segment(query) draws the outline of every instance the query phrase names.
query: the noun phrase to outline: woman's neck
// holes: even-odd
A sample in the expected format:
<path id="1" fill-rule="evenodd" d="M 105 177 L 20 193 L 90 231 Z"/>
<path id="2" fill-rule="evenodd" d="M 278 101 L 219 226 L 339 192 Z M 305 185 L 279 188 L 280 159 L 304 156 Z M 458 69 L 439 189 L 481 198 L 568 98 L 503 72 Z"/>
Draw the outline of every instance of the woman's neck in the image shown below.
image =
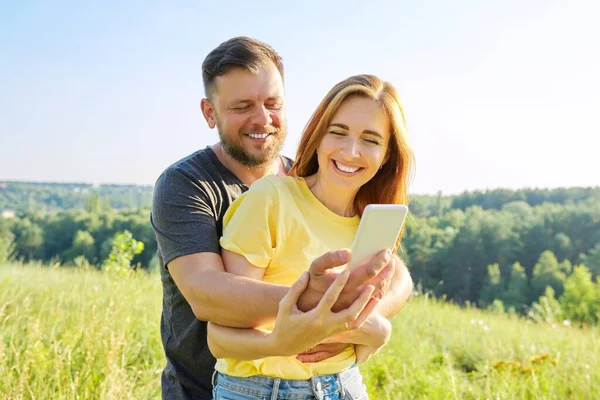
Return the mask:
<path id="1" fill-rule="evenodd" d="M 324 181 L 318 172 L 315 174 L 310 176 L 305 179 L 309 188 L 316 198 L 330 210 L 336 214 L 345 217 L 352 217 L 356 215 L 354 201 L 357 191 L 340 191 L 339 189 L 330 187 Z"/>

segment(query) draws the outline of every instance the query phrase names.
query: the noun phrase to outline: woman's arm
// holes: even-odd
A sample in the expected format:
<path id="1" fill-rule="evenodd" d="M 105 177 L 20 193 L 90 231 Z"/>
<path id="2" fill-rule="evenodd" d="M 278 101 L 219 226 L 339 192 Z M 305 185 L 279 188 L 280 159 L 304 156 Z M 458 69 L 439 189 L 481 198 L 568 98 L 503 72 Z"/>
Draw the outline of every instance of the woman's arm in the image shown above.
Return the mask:
<path id="1" fill-rule="evenodd" d="M 277 354 L 278 349 L 273 343 L 267 332 L 254 328 L 232 328 L 218 325 L 209 321 L 207 329 L 208 347 L 215 358 L 234 358 L 240 360 L 250 360 L 262 358 L 270 356 L 278 356 L 284 354 Z"/>
<path id="2" fill-rule="evenodd" d="M 349 276 L 348 272 L 342 272 L 327 291 L 317 306 L 312 310 L 305 313 L 300 311 L 296 305 L 298 298 L 308 285 L 309 275 L 305 272 L 292 286 L 280 303 L 278 315 L 272 332 L 265 332 L 258 329 L 242 329 L 226 327 L 210 323 L 208 330 L 208 344 L 211 351 L 216 358 L 233 358 L 243 360 L 248 360 L 262 358 L 268 356 L 292 356 L 323 342 L 326 338 L 344 331 L 347 324 L 361 325 L 364 319 L 369 313 L 368 307 L 373 307 L 369 300 L 374 290 L 372 286 L 365 290 L 357 300 L 348 308 L 340 312 L 335 313 L 330 310 L 337 300 Z"/>

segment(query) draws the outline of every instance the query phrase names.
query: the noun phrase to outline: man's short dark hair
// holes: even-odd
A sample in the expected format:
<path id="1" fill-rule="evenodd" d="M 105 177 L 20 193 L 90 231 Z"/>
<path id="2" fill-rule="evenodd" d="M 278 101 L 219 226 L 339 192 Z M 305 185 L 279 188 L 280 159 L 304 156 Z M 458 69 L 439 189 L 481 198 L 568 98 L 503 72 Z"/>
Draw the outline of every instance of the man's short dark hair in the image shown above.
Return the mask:
<path id="1" fill-rule="evenodd" d="M 230 67 L 242 67 L 253 73 L 258 73 L 259 68 L 263 66 L 270 60 L 278 69 L 282 79 L 284 75 L 282 59 L 280 55 L 271 47 L 265 43 L 248 37 L 235 37 L 222 43 L 208 54 L 202 65 L 203 77 L 203 82 L 205 90 L 205 95 L 209 98 L 214 86 L 214 81 L 216 77 L 224 75 Z"/>

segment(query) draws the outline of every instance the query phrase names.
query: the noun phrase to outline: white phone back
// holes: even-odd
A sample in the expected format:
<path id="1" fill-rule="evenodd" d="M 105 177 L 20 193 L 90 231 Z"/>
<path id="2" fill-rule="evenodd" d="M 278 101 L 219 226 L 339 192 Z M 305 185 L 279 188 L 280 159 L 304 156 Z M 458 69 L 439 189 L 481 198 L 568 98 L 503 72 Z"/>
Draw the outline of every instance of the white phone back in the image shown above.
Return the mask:
<path id="1" fill-rule="evenodd" d="M 366 207 L 363 213 L 359 227 L 353 243 L 351 260 L 348 265 L 348 269 L 352 269 L 373 257 L 382 250 L 386 248 L 393 249 L 396 243 L 408 213 L 408 207 L 404 205 L 372 204 Z"/>

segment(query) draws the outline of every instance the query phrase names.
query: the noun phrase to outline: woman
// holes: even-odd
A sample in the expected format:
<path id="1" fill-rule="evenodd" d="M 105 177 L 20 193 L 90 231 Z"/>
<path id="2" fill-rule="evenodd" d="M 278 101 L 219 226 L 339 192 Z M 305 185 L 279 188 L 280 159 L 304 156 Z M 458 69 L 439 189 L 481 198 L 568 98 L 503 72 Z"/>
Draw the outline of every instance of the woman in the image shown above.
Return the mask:
<path id="1" fill-rule="evenodd" d="M 216 358 L 217 382 L 214 389 L 215 398 L 284 398 L 291 395 L 332 399 L 345 398 L 362 399 L 367 397 L 357 365 L 386 343 L 391 331 L 391 324 L 376 312 L 376 302 L 369 300 L 374 288 L 367 288 L 349 309 L 336 313 L 330 312 L 349 274 L 341 273 L 316 308 L 306 313 L 300 313 L 294 305 L 308 282 L 306 271 L 312 260 L 330 250 L 351 247 L 362 213 L 367 204 L 407 204 L 408 177 L 413 165 L 413 156 L 406 139 L 404 112 L 396 90 L 390 84 L 370 75 L 352 76 L 337 84 L 327 95 L 313 114 L 303 134 L 294 165 L 288 177 L 267 176 L 254 183 L 249 190 L 234 202 L 225 215 L 221 241 L 223 261 L 228 272 L 256 279 L 293 286 L 281 303 L 275 324 L 254 329 L 238 329 L 209 324 L 209 345 Z M 312 339 L 315 345 L 351 327 L 356 328 L 363 324 L 370 327 L 358 345 L 350 344 L 338 355 L 316 363 L 303 363 L 295 356 L 306 349 L 298 348 L 290 339 L 303 334 Z"/>

